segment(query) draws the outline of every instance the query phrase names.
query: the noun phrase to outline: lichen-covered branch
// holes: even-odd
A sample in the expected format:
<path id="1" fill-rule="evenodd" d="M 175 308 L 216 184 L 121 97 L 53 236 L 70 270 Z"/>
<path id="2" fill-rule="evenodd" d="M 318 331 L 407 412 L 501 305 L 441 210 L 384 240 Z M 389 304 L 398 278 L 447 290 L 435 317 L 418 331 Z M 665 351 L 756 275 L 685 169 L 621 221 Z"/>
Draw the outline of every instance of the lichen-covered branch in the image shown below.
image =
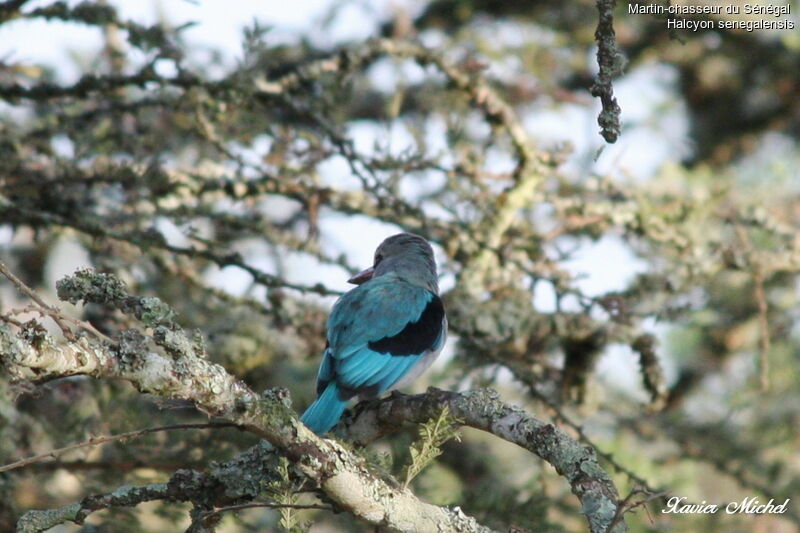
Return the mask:
<path id="1" fill-rule="evenodd" d="M 172 493 L 165 482 L 144 486 L 126 486 L 120 487 L 110 493 L 89 496 L 77 503 L 55 509 L 27 511 L 18 521 L 16 529 L 17 533 L 39 533 L 66 522 L 82 523 L 88 515 L 96 511 L 113 507 L 125 507 L 134 506 L 147 501 L 159 500 L 176 501 L 182 499 L 177 495 Z"/>
<path id="2" fill-rule="evenodd" d="M 454 417 L 462 421 L 464 425 L 483 430 L 522 447 L 539 456 L 553 466 L 570 484 L 573 493 L 578 497 L 592 533 L 623 533 L 628 529 L 620 520 L 609 532 L 608 528 L 614 519 L 619 501 L 618 493 L 612 481 L 599 464 L 594 450 L 579 443 L 553 424 L 539 420 L 521 409 L 502 402 L 497 393 L 491 390 L 479 390 L 460 394 L 431 388 L 425 394 L 410 396 L 396 394 L 384 400 L 360 404 L 355 414 L 347 419 L 341 434 L 356 444 L 365 444 L 407 423 L 420 423 L 436 416 L 445 405 Z"/>
<path id="3" fill-rule="evenodd" d="M 615 33 L 613 25 L 613 11 L 616 4 L 616 0 L 597 0 L 596 4 L 598 9 L 599 19 L 595 35 L 597 46 L 597 59 L 599 70 L 597 78 L 590 91 L 593 96 L 601 98 L 602 110 L 598 117 L 598 123 L 601 127 L 601 134 L 608 143 L 615 143 L 620 133 L 620 116 L 621 110 L 613 93 L 612 79 L 621 73 L 623 60 L 616 46 Z"/>
<path id="4" fill-rule="evenodd" d="M 290 457 L 307 476 L 317 482 L 325 493 L 343 508 L 371 523 L 384 525 L 398 531 L 489 531 L 461 513 L 421 502 L 410 492 L 393 488 L 371 474 L 357 457 L 334 442 L 321 439 L 299 423 L 293 411 L 277 399 L 261 397 L 228 374 L 223 368 L 204 359 L 185 357 L 175 360 L 153 353 L 134 353 L 124 346 L 116 353 L 84 337 L 75 343 L 60 343 L 48 338 L 39 339 L 37 348 L 12 334 L 7 326 L 0 326 L 0 347 L 5 363 L 21 371 L 31 371 L 38 378 L 75 375 L 79 374 L 102 378 L 127 379 L 143 392 L 192 401 L 202 410 L 239 424 L 275 445 Z"/>

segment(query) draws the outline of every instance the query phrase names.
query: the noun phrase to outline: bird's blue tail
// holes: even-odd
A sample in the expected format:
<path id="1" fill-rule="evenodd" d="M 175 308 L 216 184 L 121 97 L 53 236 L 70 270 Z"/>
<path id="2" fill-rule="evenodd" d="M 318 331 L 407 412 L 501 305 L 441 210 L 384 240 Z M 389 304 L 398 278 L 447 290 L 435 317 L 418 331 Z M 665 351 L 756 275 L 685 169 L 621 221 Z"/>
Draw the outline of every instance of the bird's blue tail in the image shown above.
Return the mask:
<path id="1" fill-rule="evenodd" d="M 322 393 L 315 402 L 311 404 L 301 417 L 300 420 L 317 434 L 321 435 L 329 431 L 339 420 L 347 404 L 346 400 L 340 400 L 338 387 L 335 382 L 330 382 Z"/>

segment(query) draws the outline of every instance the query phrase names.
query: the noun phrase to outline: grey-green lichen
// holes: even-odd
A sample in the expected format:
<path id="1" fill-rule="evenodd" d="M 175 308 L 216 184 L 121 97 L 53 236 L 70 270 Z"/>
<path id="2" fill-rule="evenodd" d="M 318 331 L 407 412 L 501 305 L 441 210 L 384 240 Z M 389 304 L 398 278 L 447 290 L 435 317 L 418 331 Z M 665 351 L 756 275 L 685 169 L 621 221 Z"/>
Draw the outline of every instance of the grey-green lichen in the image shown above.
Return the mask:
<path id="1" fill-rule="evenodd" d="M 129 371 L 136 371 L 142 368 L 144 361 L 141 356 L 147 349 L 147 338 L 136 330 L 125 330 L 118 335 L 117 344 L 117 354 L 120 365 Z"/>
<path id="2" fill-rule="evenodd" d="M 171 328 L 163 325 L 159 325 L 154 329 L 153 336 L 154 341 L 174 357 L 195 357 L 204 354 L 196 352 L 197 343 L 186 335 L 183 330 Z"/>
<path id="3" fill-rule="evenodd" d="M 56 286 L 57 293 L 60 299 L 75 304 L 79 302 L 100 304 L 118 309 L 124 313 L 133 315 L 146 327 L 164 326 L 174 330 L 178 328 L 174 322 L 175 312 L 164 302 L 156 297 L 141 297 L 130 295 L 124 282 L 112 274 L 97 272 L 91 269 L 80 269 L 72 275 L 57 281 Z"/>
<path id="4" fill-rule="evenodd" d="M 208 475 L 221 485 L 227 498 L 234 500 L 242 498 L 254 498 L 269 487 L 272 483 L 279 480 L 276 470 L 280 456 L 272 445 L 264 441 L 262 441 L 233 459 L 213 466 Z"/>
<path id="5" fill-rule="evenodd" d="M 4 322 L 0 322 L 0 357 L 4 360 L 8 360 L 12 362 L 16 362 L 21 360 L 24 358 L 23 349 L 23 344 L 17 336 L 13 332 L 10 325 Z"/>
<path id="6" fill-rule="evenodd" d="M 81 524 L 89 514 L 97 510 L 112 507 L 134 506 L 146 501 L 168 498 L 168 485 L 163 482 L 150 485 L 140 486 L 122 486 L 109 493 L 85 497 L 81 502 L 50 510 L 33 510 L 27 512 L 17 521 L 16 533 L 39 533 L 63 523 L 69 521 Z"/>
<path id="7" fill-rule="evenodd" d="M 76 503 L 61 508 L 48 510 L 35 510 L 26 512 L 19 518 L 16 528 L 16 533 L 37 533 L 42 532 L 67 521 L 75 521 L 78 513 L 81 509 L 80 503 Z"/>
<path id="8" fill-rule="evenodd" d="M 605 473 L 597 461 L 595 452 L 593 448 L 588 447 L 584 448 L 585 459 L 580 464 L 580 470 L 585 474 L 593 478 L 601 478 L 607 475 Z"/>
<path id="9" fill-rule="evenodd" d="M 593 531 L 606 532 L 610 523 L 613 521 L 617 511 L 617 505 L 608 498 L 600 494 L 587 492 L 581 500 L 582 504 L 581 511 L 587 518 L 590 524 L 590 529 Z M 624 524 L 619 527 L 614 529 L 614 531 L 623 531 Z"/>
<path id="10" fill-rule="evenodd" d="M 150 327 L 162 324 L 171 324 L 176 313 L 165 303 L 157 297 L 143 297 L 138 299 L 138 307 L 136 310 L 136 316 L 145 325 Z"/>
<path id="11" fill-rule="evenodd" d="M 114 275 L 96 272 L 91 269 L 79 269 L 72 276 L 68 276 L 56 282 L 56 288 L 58 296 L 61 300 L 76 304 L 81 301 L 85 303 L 116 304 L 122 301 L 128 296 L 125 284 Z"/>

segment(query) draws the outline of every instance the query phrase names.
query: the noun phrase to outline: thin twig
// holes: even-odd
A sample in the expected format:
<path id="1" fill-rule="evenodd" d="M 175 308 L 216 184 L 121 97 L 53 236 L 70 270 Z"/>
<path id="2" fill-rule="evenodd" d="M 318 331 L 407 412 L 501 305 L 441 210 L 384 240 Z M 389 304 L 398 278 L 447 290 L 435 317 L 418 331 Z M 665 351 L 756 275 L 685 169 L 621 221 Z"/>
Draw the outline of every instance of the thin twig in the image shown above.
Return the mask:
<path id="1" fill-rule="evenodd" d="M 769 360 L 770 340 L 768 316 L 768 306 L 764 291 L 765 269 L 762 261 L 757 257 L 748 234 L 742 224 L 736 224 L 735 229 L 736 234 L 741 243 L 748 264 L 751 268 L 751 274 L 753 282 L 754 299 L 757 305 L 759 329 L 759 354 L 758 358 L 759 368 L 759 383 L 762 393 L 770 388 L 769 371 Z"/>
<path id="2" fill-rule="evenodd" d="M 115 341 L 98 330 L 90 323 L 82 321 L 63 315 L 59 309 L 48 304 L 31 288 L 13 274 L 4 263 L 0 262 L 0 273 L 12 282 L 17 288 L 22 293 L 29 298 L 38 306 L 39 310 L 54 320 L 65 336 L 67 338 L 72 341 L 76 340 L 75 335 L 66 323 L 68 322 L 95 335 L 102 340 L 113 345 Z"/>
<path id="3" fill-rule="evenodd" d="M 768 390 L 770 385 L 769 375 L 770 369 L 769 359 L 768 355 L 770 350 L 770 338 L 768 318 L 768 307 L 764 292 L 764 275 L 760 266 L 755 264 L 753 275 L 754 291 L 754 295 L 758 308 L 758 319 L 760 332 L 759 341 L 759 378 L 761 391 L 764 392 Z"/>
<path id="4" fill-rule="evenodd" d="M 121 434 L 95 437 L 91 437 L 89 440 L 56 449 L 46 453 L 33 456 L 0 466 L 0 473 L 23 467 L 43 460 L 49 458 L 55 458 L 68 452 L 78 449 L 116 441 L 130 439 L 157 432 L 184 429 L 213 429 L 229 427 L 239 427 L 236 423 L 199 423 L 181 424 L 153 427 Z"/>
<path id="5" fill-rule="evenodd" d="M 333 508 L 329 506 L 313 504 L 306 505 L 296 504 L 275 504 L 264 502 L 256 502 L 252 503 L 228 506 L 216 509 L 204 515 L 203 518 L 207 519 L 213 516 L 226 512 L 237 511 L 252 508 L 277 508 L 306 509 L 315 509 L 333 511 Z"/>
<path id="6" fill-rule="evenodd" d="M 507 361 L 503 361 L 495 357 L 496 361 L 508 368 L 513 374 L 527 386 L 532 397 L 547 406 L 553 412 L 555 419 L 566 425 L 576 432 L 579 441 L 593 448 L 599 457 L 606 461 L 617 471 L 625 475 L 635 483 L 651 493 L 657 493 L 663 490 L 651 487 L 647 481 L 617 461 L 611 453 L 606 452 L 589 437 L 584 430 L 582 425 L 572 420 L 567 414 L 562 411 L 558 405 L 535 387 L 537 376 L 527 369 L 519 365 L 514 365 Z"/>
<path id="7" fill-rule="evenodd" d="M 49 316 L 53 319 L 65 335 L 69 338 L 72 334 L 71 330 L 63 321 L 64 317 L 60 314 L 58 310 L 46 303 L 37 293 L 18 278 L 10 271 L 4 263 L 0 262 L 0 273 L 12 282 L 16 286 L 19 291 L 32 300 Z M 69 340 L 75 340 L 73 337 Z"/>
<path id="8" fill-rule="evenodd" d="M 641 487 L 635 487 L 618 505 L 615 515 L 608 527 L 606 531 L 609 533 L 613 530 L 614 526 L 620 522 L 625 514 L 638 507 L 642 506 L 651 501 L 665 496 L 669 492 L 665 491 L 656 493 L 652 493 Z M 637 494 L 644 494 L 644 498 L 634 503 L 630 502 Z"/>

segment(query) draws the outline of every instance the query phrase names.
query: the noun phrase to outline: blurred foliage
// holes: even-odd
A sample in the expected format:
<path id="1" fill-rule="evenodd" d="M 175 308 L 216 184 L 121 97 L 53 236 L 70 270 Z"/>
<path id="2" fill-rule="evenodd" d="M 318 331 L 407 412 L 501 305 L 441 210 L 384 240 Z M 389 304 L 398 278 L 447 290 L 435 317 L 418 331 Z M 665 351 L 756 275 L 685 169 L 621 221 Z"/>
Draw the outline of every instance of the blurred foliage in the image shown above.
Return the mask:
<path id="1" fill-rule="evenodd" d="M 662 163 L 652 177 L 629 167 L 595 172 L 592 147 L 576 149 L 536 127 L 549 114 L 592 113 L 590 96 L 596 16 L 593 2 L 444 0 L 415 3 L 413 12 L 399 6 L 392 19 L 376 21 L 377 34 L 435 44 L 430 53 L 395 53 L 374 41 L 338 48 L 307 35 L 288 42 L 255 23 L 243 33 L 243 56 L 235 61 L 220 52 L 201 58 L 184 40 L 181 28 L 121 20 L 112 4 L 87 2 L 26 7 L 26 2 L 6 2 L 0 12 L 3 25 L 41 19 L 97 26 L 106 45 L 83 62 L 84 74 L 67 84 L 51 66 L 1 60 L 0 73 L 0 258 L 27 283 L 54 301 L 55 275 L 80 264 L 116 274 L 137 294 L 157 297 L 177 310 L 180 326 L 199 330 L 213 359 L 257 389 L 288 387 L 299 411 L 311 402 L 328 308 L 340 289 L 316 281 L 321 270 L 343 280 L 361 267 L 347 253 L 378 244 L 360 239 L 360 225 L 382 223 L 387 235 L 403 227 L 437 243 L 444 272 L 453 357 L 419 381 L 451 388 L 491 385 L 509 400 L 547 417 L 599 449 L 623 496 L 636 487 L 712 502 L 793 498 L 800 494 L 800 408 L 798 272 L 800 268 L 800 50 L 786 33 L 700 31 L 672 36 L 661 19 L 618 11 L 614 29 L 628 64 L 623 82 L 661 66 L 676 75 L 667 99 L 685 112 L 691 149 Z M 582 531 L 586 529 L 568 485 L 543 463 L 497 439 L 467 431 L 462 442 L 444 443 L 442 453 L 410 486 L 434 503 L 459 506 L 488 525 L 535 531 Z M 232 429 L 170 431 L 81 451 L 0 475 L 0 530 L 9 530 L 24 509 L 59 506 L 118 486 L 164 480 L 174 471 L 232 457 L 256 439 Z M 32 387 L 0 379 L 0 462 L 5 463 L 98 435 L 203 419 L 192 407 L 143 397 L 128 385 L 74 378 Z M 627 516 L 633 531 L 796 531 L 800 520 L 797 501 L 781 516 L 665 515 L 663 497 Z M 538 185 L 494 243 L 484 230 L 498 227 L 505 203 L 522 180 L 519 140 L 505 118 L 469 92 L 484 83 L 504 99 L 536 142 Z M 224 516 L 219 531 L 271 531 L 312 521 L 320 530 L 367 531 L 348 517 L 317 510 L 292 513 L 252 509 Z M 183 506 L 150 505 L 95 514 L 88 521 L 108 531 L 166 531 L 187 527 Z M 598 260 L 596 270 L 614 271 L 620 262 L 636 261 L 642 268 L 620 289 L 588 293 L 569 263 L 600 242 L 619 250 Z M 402 432 L 364 452 L 400 479 L 414 447 L 411 433 Z M 72 310 L 109 336 L 131 325 L 116 311 L 91 304 Z M 622 141 L 664 118 L 655 103 L 646 118 L 623 129 Z M 264 489 L 286 501 L 313 502 L 309 492 L 284 486 Z M 0 291 L 5 314 L 25 306 L 10 284 Z M 436 59 L 440 56 L 465 76 L 461 84 Z M 638 383 L 613 379 L 607 374 L 638 375 Z M 465 274 L 486 260 L 478 278 Z M 342 243 L 341 228 L 357 242 Z M 595 372 L 607 357 L 609 373 Z"/>

